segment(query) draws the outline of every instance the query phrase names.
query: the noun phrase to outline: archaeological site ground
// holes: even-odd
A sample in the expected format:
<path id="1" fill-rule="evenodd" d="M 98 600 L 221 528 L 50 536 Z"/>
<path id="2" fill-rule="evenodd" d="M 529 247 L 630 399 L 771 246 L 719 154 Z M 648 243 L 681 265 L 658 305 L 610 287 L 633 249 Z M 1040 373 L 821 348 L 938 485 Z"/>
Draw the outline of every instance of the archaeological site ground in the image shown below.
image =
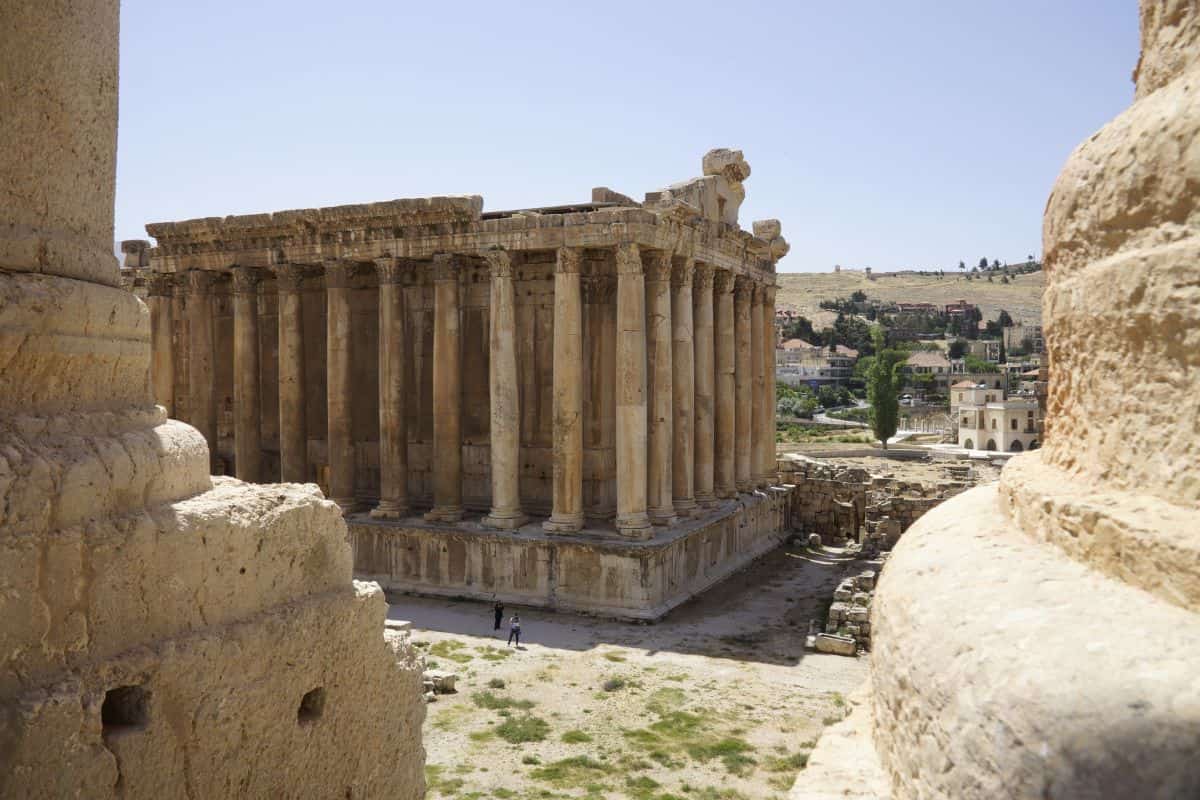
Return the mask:
<path id="1" fill-rule="evenodd" d="M 976 454 L 877 446 L 864 428 L 787 444 L 777 429 L 777 304 L 810 310 L 830 293 L 869 289 L 888 302 L 959 299 L 942 277 L 777 274 L 789 246 L 779 219 L 743 220 L 753 153 L 722 147 L 695 154 L 693 176 L 634 198 L 600 185 L 572 203 L 493 211 L 479 195 L 417 197 L 156 222 L 114 254 L 119 8 L 116 0 L 0 1 L 0 798 L 370 798 L 722 800 L 868 798 L 1200 798 L 1200 7 L 1189 0 L 1140 0 L 1141 46 L 1132 105 L 1071 153 L 1044 207 L 1044 269 L 991 288 L 983 302 L 1019 309 L 1044 327 L 1045 360 L 1035 372 L 1040 449 Z"/>

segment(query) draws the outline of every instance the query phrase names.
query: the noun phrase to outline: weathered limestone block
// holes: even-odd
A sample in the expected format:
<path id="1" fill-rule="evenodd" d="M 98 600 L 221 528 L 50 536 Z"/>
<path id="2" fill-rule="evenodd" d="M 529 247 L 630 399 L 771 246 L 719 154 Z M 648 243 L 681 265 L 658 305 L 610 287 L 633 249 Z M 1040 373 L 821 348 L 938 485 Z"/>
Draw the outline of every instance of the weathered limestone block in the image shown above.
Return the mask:
<path id="1" fill-rule="evenodd" d="M 854 637 L 823 633 L 816 635 L 815 646 L 819 652 L 848 656 L 855 656 L 857 652 L 857 645 Z"/>

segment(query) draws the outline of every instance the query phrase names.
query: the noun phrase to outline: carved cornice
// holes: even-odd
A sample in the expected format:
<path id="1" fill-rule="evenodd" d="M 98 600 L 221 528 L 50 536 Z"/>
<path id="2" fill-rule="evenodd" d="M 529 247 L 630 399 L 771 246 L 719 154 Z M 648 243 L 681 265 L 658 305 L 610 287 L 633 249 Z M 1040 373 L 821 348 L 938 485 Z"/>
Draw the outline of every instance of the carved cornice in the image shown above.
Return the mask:
<path id="1" fill-rule="evenodd" d="M 727 294 L 733 292 L 735 274 L 729 271 L 717 269 L 714 273 L 713 282 L 714 292 L 718 294 Z"/>
<path id="2" fill-rule="evenodd" d="M 692 285 L 695 260 L 693 259 L 681 256 L 675 256 L 672 260 L 672 274 L 671 279 L 672 287 L 676 289 L 686 288 L 690 289 Z"/>
<path id="3" fill-rule="evenodd" d="M 615 297 L 616 283 L 616 276 L 611 274 L 594 274 L 585 276 L 581 279 L 582 287 L 583 303 L 591 305 L 611 303 Z"/>
<path id="4" fill-rule="evenodd" d="M 582 261 L 582 252 L 581 248 L 561 247 L 556 250 L 556 257 L 555 272 L 566 274 L 579 274 Z"/>
<path id="5" fill-rule="evenodd" d="M 153 297 L 165 297 L 170 298 L 173 294 L 176 281 L 175 275 L 171 273 L 151 273 L 147 281 L 148 289 L 148 296 Z"/>
<path id="6" fill-rule="evenodd" d="M 460 263 L 457 255 L 450 253 L 442 253 L 433 255 L 432 266 L 432 273 L 434 282 L 441 282 L 458 281 L 460 276 Z"/>
<path id="7" fill-rule="evenodd" d="M 641 275 L 644 271 L 644 266 L 641 257 L 639 248 L 636 243 L 624 243 L 617 245 L 615 250 L 616 256 L 616 274 Z"/>
<path id="8" fill-rule="evenodd" d="M 275 273 L 277 285 L 277 290 L 281 293 L 296 293 L 301 291 L 305 274 L 304 268 L 297 264 L 280 264 L 275 267 Z"/>
<path id="9" fill-rule="evenodd" d="M 327 289 L 343 289 L 348 288 L 350 279 L 356 268 L 354 262 L 342 259 L 326 259 L 324 263 L 325 283 Z"/>
<path id="10" fill-rule="evenodd" d="M 710 264 L 702 262 L 696 262 L 694 270 L 694 288 L 698 291 L 710 291 L 713 286 L 715 268 Z"/>
<path id="11" fill-rule="evenodd" d="M 257 294 L 258 289 L 258 285 L 261 279 L 261 275 L 258 269 L 243 267 L 234 267 L 232 270 L 232 278 L 233 292 L 236 294 Z"/>
<path id="12" fill-rule="evenodd" d="M 510 280 L 513 276 L 511 255 L 506 251 L 501 249 L 491 249 L 484 252 L 484 257 L 488 264 L 492 279 L 506 278 Z"/>
<path id="13" fill-rule="evenodd" d="M 642 257 L 648 283 L 668 282 L 671 278 L 672 268 L 672 260 L 671 255 L 668 251 L 654 250 L 652 251 L 643 251 Z"/>
<path id="14" fill-rule="evenodd" d="M 186 274 L 187 289 L 189 294 L 196 295 L 208 294 L 213 281 L 213 273 L 206 270 L 189 270 Z"/>

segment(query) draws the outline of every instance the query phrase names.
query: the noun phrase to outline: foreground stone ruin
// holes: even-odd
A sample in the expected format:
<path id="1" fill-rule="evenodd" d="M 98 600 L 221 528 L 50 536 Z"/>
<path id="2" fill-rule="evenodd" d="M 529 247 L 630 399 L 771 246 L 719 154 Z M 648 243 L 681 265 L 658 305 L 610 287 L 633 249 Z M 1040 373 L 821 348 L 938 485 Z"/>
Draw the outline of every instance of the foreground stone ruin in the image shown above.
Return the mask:
<path id="1" fill-rule="evenodd" d="M 0 755 L 0 797 L 40 798 L 283 797 L 422 797 L 421 665 L 404 639 L 384 640 L 385 601 L 378 585 L 352 582 L 352 559 L 340 510 L 309 485 L 255 485 L 209 475 L 209 448 L 194 428 L 172 420 L 154 402 L 150 384 L 151 326 L 147 308 L 121 287 L 112 248 L 116 117 L 118 3 L 114 0 L 3 4 L 0 33 L 0 335 Z"/>
<path id="2" fill-rule="evenodd" d="M 792 798 L 858 797 L 937 798 L 1179 798 L 1200 796 L 1200 429 L 1200 133 L 1200 9 L 1192 2 L 1142 0 L 1142 47 L 1133 106 L 1074 151 L 1049 198 L 1044 221 L 1046 338 L 1050 357 L 1047 433 L 1044 449 L 1011 459 L 998 485 L 975 488 L 930 511 L 906 532 L 883 570 L 872 608 L 872 684 L 867 701 L 822 739 L 792 792 Z"/>
<path id="3" fill-rule="evenodd" d="M 203 433 L 219 469 L 245 480 L 317 481 L 348 516 L 358 574 L 397 591 L 487 598 L 636 619 L 653 619 L 779 544 L 785 534 L 786 493 L 777 487 L 774 456 L 774 264 L 788 249 L 777 220 L 756 221 L 748 232 L 737 223 L 749 166 L 740 151 L 717 149 L 703 156 L 702 176 L 634 201 L 601 186 L 579 205 L 484 213 L 481 197 L 436 197 L 147 225 L 157 244 L 125 242 L 126 257 L 151 306 L 157 400 Z"/>

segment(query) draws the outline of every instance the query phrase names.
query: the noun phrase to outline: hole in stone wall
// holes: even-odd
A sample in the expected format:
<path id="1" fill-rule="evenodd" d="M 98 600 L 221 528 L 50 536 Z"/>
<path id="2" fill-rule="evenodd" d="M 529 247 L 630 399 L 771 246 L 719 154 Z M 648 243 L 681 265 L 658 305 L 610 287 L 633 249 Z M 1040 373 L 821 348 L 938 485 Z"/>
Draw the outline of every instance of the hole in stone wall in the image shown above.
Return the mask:
<path id="1" fill-rule="evenodd" d="M 299 724 L 309 724 L 320 718 L 322 714 L 325 701 L 325 693 L 323 688 L 319 687 L 309 691 L 302 697 L 297 714 Z"/>
<path id="2" fill-rule="evenodd" d="M 108 735 L 143 729 L 148 721 L 148 713 L 150 692 L 139 686 L 124 686 L 107 690 L 101 709 L 102 735 Z"/>

